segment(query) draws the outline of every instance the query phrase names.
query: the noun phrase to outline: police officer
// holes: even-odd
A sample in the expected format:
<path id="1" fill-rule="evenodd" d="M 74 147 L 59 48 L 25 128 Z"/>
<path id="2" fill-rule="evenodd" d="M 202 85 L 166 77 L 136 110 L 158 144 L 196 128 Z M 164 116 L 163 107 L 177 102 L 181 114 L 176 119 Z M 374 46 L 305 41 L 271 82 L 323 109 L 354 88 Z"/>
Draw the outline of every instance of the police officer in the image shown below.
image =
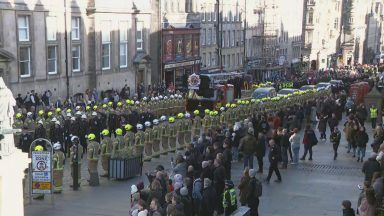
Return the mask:
<path id="1" fill-rule="evenodd" d="M 90 181 L 89 179 L 90 186 L 95 186 L 99 185 L 98 166 L 99 152 L 99 148 L 100 148 L 99 144 L 96 140 L 96 138 L 95 134 L 91 133 L 88 136 L 88 140 L 89 142 L 87 146 L 88 150 L 87 149 L 88 169 L 90 176 Z"/>
<path id="2" fill-rule="evenodd" d="M 230 180 L 226 180 L 225 183 L 225 190 L 222 197 L 223 197 L 223 201 L 222 202 L 224 210 L 224 215 L 227 216 L 231 215 L 237 208 L 237 197 L 233 182 Z"/>
<path id="3" fill-rule="evenodd" d="M 109 131 L 108 129 L 104 129 L 101 133 L 102 134 L 101 147 L 101 151 L 100 155 L 101 157 L 102 167 L 104 171 L 104 174 L 100 176 L 104 177 L 107 177 L 108 175 L 108 162 L 111 157 L 112 149 L 113 151 L 113 146 L 111 138 L 109 136 Z"/>
<path id="4" fill-rule="evenodd" d="M 372 104 L 370 108 L 370 116 L 372 128 L 373 130 L 376 126 L 376 123 L 378 112 L 377 108 Z"/>
<path id="5" fill-rule="evenodd" d="M 81 119 L 79 122 L 79 133 L 80 143 L 83 147 L 84 151 L 87 152 L 87 136 L 89 133 L 89 126 L 88 121 L 86 115 L 87 114 L 82 114 Z"/>
<path id="6" fill-rule="evenodd" d="M 56 142 L 63 143 L 64 143 L 64 135 L 63 130 L 61 126 L 59 121 L 56 121 L 53 127 L 50 131 L 51 135 L 50 133 L 50 139 L 52 143 L 58 143 Z"/>
<path id="7" fill-rule="evenodd" d="M 95 134 L 97 143 L 98 142 L 100 142 L 101 125 L 101 123 L 99 121 L 99 119 L 96 111 L 93 111 L 91 115 L 91 118 L 89 124 L 89 132 Z"/>
<path id="8" fill-rule="evenodd" d="M 62 147 L 60 143 L 58 142 L 53 145 L 54 152 L 53 157 L 53 177 L 54 193 L 61 193 L 62 191 L 64 166 L 65 155 L 64 154 L 61 150 Z"/>

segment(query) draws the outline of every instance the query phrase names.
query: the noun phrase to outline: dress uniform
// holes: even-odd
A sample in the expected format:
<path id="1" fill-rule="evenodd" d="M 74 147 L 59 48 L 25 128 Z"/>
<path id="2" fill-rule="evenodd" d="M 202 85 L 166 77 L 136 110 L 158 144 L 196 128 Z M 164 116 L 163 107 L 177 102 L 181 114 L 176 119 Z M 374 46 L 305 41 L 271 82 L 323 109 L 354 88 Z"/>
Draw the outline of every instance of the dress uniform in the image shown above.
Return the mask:
<path id="1" fill-rule="evenodd" d="M 177 132 L 177 125 L 175 123 L 175 119 L 174 117 L 170 117 L 168 121 L 169 121 L 169 124 L 167 128 L 168 130 L 167 135 L 168 133 L 168 141 L 169 151 L 173 152 L 176 151 Z"/>
<path id="2" fill-rule="evenodd" d="M 168 142 L 169 136 L 169 132 L 168 128 L 169 124 L 166 121 L 166 116 L 161 116 L 160 120 L 161 120 L 160 128 L 161 144 L 162 149 L 161 150 L 161 154 L 166 154 L 168 152 L 169 148 Z"/>
<path id="3" fill-rule="evenodd" d="M 54 192 L 57 193 L 61 193 L 62 189 L 64 172 L 64 164 L 65 156 L 63 152 L 61 150 L 62 147 L 60 143 L 55 143 L 53 146 L 54 151 L 53 158 L 53 178 Z"/>
<path id="4" fill-rule="evenodd" d="M 153 152 L 152 156 L 155 157 L 159 157 L 161 152 L 160 151 L 160 146 L 161 136 L 160 131 L 159 120 L 158 119 L 154 119 L 153 122 L 153 128 L 152 128 L 150 136 L 152 137 L 153 142 L 152 147 L 153 145 Z"/>
<path id="5" fill-rule="evenodd" d="M 151 137 L 152 133 L 151 123 L 148 121 L 147 121 L 143 124 L 145 125 L 144 140 L 144 155 L 145 153 L 144 159 L 145 161 L 149 161 L 151 159 L 152 155 L 153 137 Z"/>
<path id="6" fill-rule="evenodd" d="M 44 128 L 44 124 L 42 120 L 40 120 L 39 119 L 38 124 L 35 130 L 34 135 L 34 139 L 43 138 L 45 139 L 46 137 L 46 129 Z"/>
<path id="7" fill-rule="evenodd" d="M 177 139 L 178 143 L 177 149 L 181 150 L 184 146 L 184 125 L 183 121 L 184 115 L 183 113 L 179 113 L 177 116 L 178 119 L 176 121 Z"/>
<path id="8" fill-rule="evenodd" d="M 103 137 L 101 141 L 101 155 L 100 153 L 101 158 L 101 162 L 104 173 L 102 176 L 104 176 L 104 177 L 108 175 L 108 162 L 111 156 L 112 151 L 113 147 L 112 141 L 110 137 L 109 136 L 109 130 L 105 129 L 102 132 Z"/>
<path id="9" fill-rule="evenodd" d="M 120 152 L 121 151 L 123 150 L 126 144 L 125 143 L 123 135 L 123 132 L 121 128 L 117 128 L 115 132 L 116 136 L 112 139 L 113 141 L 112 140 L 113 145 L 112 158 L 118 157 Z"/>
<path id="10" fill-rule="evenodd" d="M 33 133 L 35 129 L 35 124 L 33 118 L 32 118 L 33 116 L 31 112 L 29 112 L 27 113 L 27 117 L 24 121 L 24 122 L 23 126 L 27 128 L 28 132 Z"/>
<path id="11" fill-rule="evenodd" d="M 200 116 L 198 115 L 200 114 L 199 110 L 195 110 L 194 112 L 193 127 L 193 136 L 200 136 L 202 124 L 202 120 Z"/>
<path id="12" fill-rule="evenodd" d="M 83 147 L 86 153 L 87 149 L 87 136 L 89 133 L 89 124 L 87 118 L 85 114 L 82 114 L 81 119 L 79 122 L 79 133 L 80 143 Z"/>
<path id="13" fill-rule="evenodd" d="M 38 127 L 38 123 L 40 120 L 44 122 L 45 121 L 44 114 L 45 114 L 43 110 L 39 110 L 38 115 L 35 120 L 36 127 L 37 125 Z"/>
<path id="14" fill-rule="evenodd" d="M 101 123 L 99 118 L 98 117 L 97 113 L 94 110 L 91 115 L 91 117 L 89 123 L 89 132 L 95 134 L 96 138 L 95 140 L 98 142 L 100 142 L 100 137 L 101 129 Z"/>
<path id="15" fill-rule="evenodd" d="M 81 161 L 83 153 L 83 148 L 80 144 L 80 141 L 78 137 L 76 136 L 72 136 L 71 139 L 72 145 L 70 150 L 71 154 L 71 175 L 73 179 L 74 175 L 73 177 L 74 168 L 74 164 L 73 166 L 74 161 L 78 161 L 78 178 L 80 181 L 81 177 L 81 166 L 82 162 Z"/>
<path id="16" fill-rule="evenodd" d="M 203 133 L 207 134 L 208 130 L 210 127 L 210 118 L 209 113 L 210 115 L 210 111 L 211 110 L 207 109 L 203 112 L 205 112 L 205 114 L 202 120 L 202 123 Z"/>
<path id="17" fill-rule="evenodd" d="M 99 185 L 98 167 L 99 151 L 100 147 L 98 142 L 95 140 L 96 138 L 95 134 L 92 133 L 88 135 L 88 138 L 89 142 L 87 146 L 88 150 L 87 151 L 88 169 L 90 176 L 90 182 L 89 180 L 90 186 L 95 186 Z"/>

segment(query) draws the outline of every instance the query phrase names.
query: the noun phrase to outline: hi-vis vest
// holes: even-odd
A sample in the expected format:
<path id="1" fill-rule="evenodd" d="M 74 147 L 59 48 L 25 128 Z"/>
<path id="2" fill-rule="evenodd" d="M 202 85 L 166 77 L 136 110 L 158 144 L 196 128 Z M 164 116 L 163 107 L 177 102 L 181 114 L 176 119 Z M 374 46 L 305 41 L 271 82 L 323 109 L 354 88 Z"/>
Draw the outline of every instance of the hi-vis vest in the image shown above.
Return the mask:
<path id="1" fill-rule="evenodd" d="M 233 188 L 228 191 L 227 189 L 224 193 L 223 200 L 223 207 L 226 208 L 230 206 L 232 207 L 236 205 L 237 200 L 236 199 L 236 192 L 234 188 Z M 230 200 L 231 204 L 230 202 L 229 206 L 226 200 L 226 196 L 228 192 L 230 196 Z"/>
<path id="2" fill-rule="evenodd" d="M 377 108 L 370 108 L 370 117 L 373 118 L 377 118 Z"/>

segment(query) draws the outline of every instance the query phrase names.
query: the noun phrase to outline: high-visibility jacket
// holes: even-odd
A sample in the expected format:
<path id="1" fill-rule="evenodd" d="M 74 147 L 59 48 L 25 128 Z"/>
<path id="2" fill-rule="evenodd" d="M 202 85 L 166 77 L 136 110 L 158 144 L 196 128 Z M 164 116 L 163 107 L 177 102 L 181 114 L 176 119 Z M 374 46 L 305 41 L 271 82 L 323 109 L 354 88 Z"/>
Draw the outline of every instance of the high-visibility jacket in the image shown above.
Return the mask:
<path id="1" fill-rule="evenodd" d="M 370 117 L 373 118 L 377 118 L 377 108 L 370 108 Z"/>
<path id="2" fill-rule="evenodd" d="M 233 207 L 237 205 L 237 203 L 236 192 L 234 188 L 233 188 L 229 190 L 227 190 L 224 192 L 223 201 L 223 206 L 224 208 Z M 229 204 L 226 198 L 228 195 L 229 194 L 230 199 L 230 203 Z"/>

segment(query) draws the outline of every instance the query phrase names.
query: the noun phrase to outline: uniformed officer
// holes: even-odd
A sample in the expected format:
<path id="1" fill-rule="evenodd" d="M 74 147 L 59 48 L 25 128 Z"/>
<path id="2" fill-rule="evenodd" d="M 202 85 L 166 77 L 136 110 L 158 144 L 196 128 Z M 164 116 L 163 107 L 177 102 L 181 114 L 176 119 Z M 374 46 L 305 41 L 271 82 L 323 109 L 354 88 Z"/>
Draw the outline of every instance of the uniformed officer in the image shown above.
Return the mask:
<path id="1" fill-rule="evenodd" d="M 168 128 L 169 124 L 165 121 L 168 119 L 164 115 L 160 117 L 161 125 L 160 123 L 160 128 L 161 146 L 161 154 L 167 154 L 169 149 L 168 141 L 169 137 L 169 132 Z"/>
<path id="2" fill-rule="evenodd" d="M 33 115 L 32 112 L 28 112 L 27 115 L 27 117 L 24 121 L 24 126 L 29 129 L 27 129 L 27 130 L 32 133 L 33 131 L 34 133 L 35 128 L 35 124 L 33 119 Z"/>
<path id="3" fill-rule="evenodd" d="M 179 150 L 183 148 L 185 144 L 184 141 L 184 121 L 183 123 L 184 118 L 184 114 L 182 113 L 178 113 L 176 123 L 177 138 L 178 144 L 177 149 L 179 149 Z"/>
<path id="4" fill-rule="evenodd" d="M 61 111 L 61 108 L 57 108 L 56 111 L 56 112 L 55 116 L 57 120 L 61 123 L 63 123 L 64 118 L 63 117 L 61 113 L 62 109 Z"/>
<path id="5" fill-rule="evenodd" d="M 184 138 L 184 147 L 185 147 L 191 143 L 192 129 L 192 125 L 191 116 L 189 112 L 185 113 L 185 119 L 183 120 Z"/>
<path id="6" fill-rule="evenodd" d="M 78 132 L 80 140 L 80 144 L 82 145 L 85 152 L 87 152 L 87 137 L 89 133 L 89 126 L 88 121 L 85 113 L 81 115 L 81 120 L 79 122 L 79 132 Z"/>
<path id="7" fill-rule="evenodd" d="M 143 124 L 145 125 L 144 140 L 144 154 L 145 152 L 144 160 L 147 161 L 151 160 L 152 155 L 153 137 L 151 137 L 152 133 L 151 123 L 148 121 L 147 121 Z"/>
<path id="8" fill-rule="evenodd" d="M 65 156 L 63 152 L 61 151 L 62 147 L 60 143 L 58 142 L 53 145 L 54 152 L 53 157 L 53 177 L 54 193 L 61 193 L 62 191 L 63 180 L 64 172 L 64 164 Z"/>
<path id="9" fill-rule="evenodd" d="M 203 131 L 206 135 L 208 131 L 208 130 L 211 126 L 210 112 L 212 112 L 208 109 L 205 109 L 204 112 L 205 114 L 202 120 L 202 125 Z"/>
<path id="10" fill-rule="evenodd" d="M 99 144 L 96 140 L 96 138 L 95 134 L 91 133 L 88 136 L 88 140 L 89 142 L 87 146 L 88 150 L 87 149 L 88 169 L 90 176 L 90 181 L 89 179 L 90 186 L 95 186 L 99 185 L 98 166 L 99 152 L 99 148 L 100 148 Z"/>
<path id="11" fill-rule="evenodd" d="M 169 120 L 169 124 L 167 128 L 168 130 L 168 145 L 170 149 L 171 152 L 175 152 L 176 151 L 177 133 L 177 125 L 175 123 L 175 118 L 173 117 L 169 117 L 168 122 Z"/>
<path id="12" fill-rule="evenodd" d="M 193 127 L 193 136 L 200 136 L 201 129 L 202 125 L 202 120 L 199 114 L 200 114 L 200 111 L 199 110 L 195 110 L 194 112 Z"/>
<path id="13" fill-rule="evenodd" d="M 38 122 L 41 120 L 44 121 L 45 120 L 44 115 L 44 113 L 45 115 L 44 110 L 39 110 L 38 115 L 38 116 L 35 120 L 36 126 L 38 126 Z"/>
<path id="14" fill-rule="evenodd" d="M 222 202 L 224 210 L 224 215 L 227 216 L 231 215 L 237 208 L 237 197 L 233 182 L 230 180 L 226 180 L 225 183 L 225 190 L 222 197 L 223 197 L 223 201 Z"/>
<path id="15" fill-rule="evenodd" d="M 81 161 L 83 153 L 83 148 L 80 144 L 80 140 L 79 137 L 75 136 L 72 136 L 71 139 L 72 144 L 70 152 L 71 152 L 70 157 L 71 155 L 71 174 L 72 178 L 74 177 L 73 173 L 74 169 L 74 166 L 73 164 L 76 160 L 78 163 L 78 178 L 80 181 L 81 177 L 81 166 L 82 162 Z M 80 182 L 79 183 L 80 185 Z"/>
<path id="16" fill-rule="evenodd" d="M 101 133 L 102 134 L 101 147 L 101 154 L 100 152 L 102 166 L 104 173 L 104 174 L 100 176 L 105 177 L 109 176 L 108 175 L 108 162 L 111 157 L 112 149 L 113 151 L 113 146 L 111 138 L 109 136 L 109 131 L 108 129 L 104 129 Z"/>
<path id="17" fill-rule="evenodd" d="M 143 125 L 141 124 L 137 124 L 136 127 L 137 131 L 135 135 L 134 148 L 135 155 L 138 156 L 142 154 L 143 153 L 144 145 L 144 136 Z"/>
<path id="18" fill-rule="evenodd" d="M 13 128 L 16 129 L 21 129 L 23 128 L 23 124 L 22 115 L 21 113 L 17 113 L 16 116 L 16 118 L 13 124 Z M 14 133 L 14 136 L 15 146 L 18 147 L 20 146 L 20 142 L 21 132 L 16 132 L 18 133 Z"/>
<path id="19" fill-rule="evenodd" d="M 150 135 L 152 138 L 153 153 L 152 156 L 155 157 L 159 157 L 161 152 L 160 151 L 160 146 L 161 136 L 160 131 L 161 129 L 159 125 L 159 121 L 158 119 L 154 119 L 153 122 L 153 127 L 151 131 L 151 135 Z"/>
<path id="20" fill-rule="evenodd" d="M 126 124 L 124 127 L 126 132 L 124 136 L 124 142 L 127 147 L 131 147 L 134 146 L 134 139 L 135 135 L 132 131 L 133 127 L 131 124 Z"/>
<path id="21" fill-rule="evenodd" d="M 99 119 L 96 111 L 93 111 L 91 115 L 91 118 L 89 124 L 89 132 L 95 134 L 96 138 L 96 141 L 99 142 L 100 140 L 100 133 L 102 128 L 101 127 L 100 119 Z"/>

